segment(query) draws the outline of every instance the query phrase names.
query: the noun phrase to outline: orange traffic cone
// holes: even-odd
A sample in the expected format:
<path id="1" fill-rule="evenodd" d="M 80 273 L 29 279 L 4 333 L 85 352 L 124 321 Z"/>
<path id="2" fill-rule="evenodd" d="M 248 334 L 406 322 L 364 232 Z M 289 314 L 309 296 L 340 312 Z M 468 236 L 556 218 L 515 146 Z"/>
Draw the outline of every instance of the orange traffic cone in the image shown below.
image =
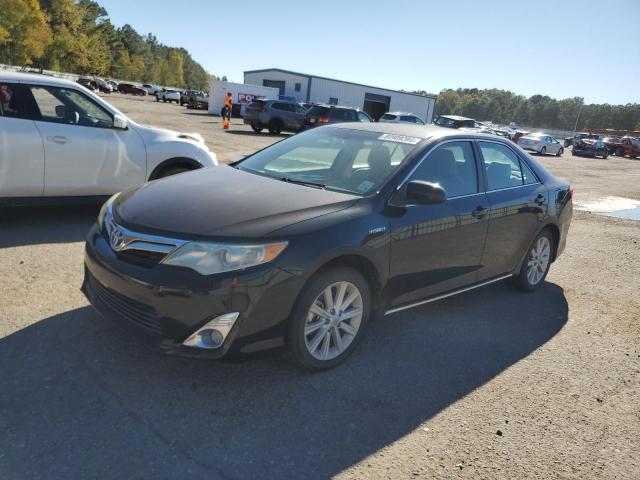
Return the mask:
<path id="1" fill-rule="evenodd" d="M 230 123 L 229 119 L 225 118 L 223 122 L 223 129 L 229 129 Z"/>

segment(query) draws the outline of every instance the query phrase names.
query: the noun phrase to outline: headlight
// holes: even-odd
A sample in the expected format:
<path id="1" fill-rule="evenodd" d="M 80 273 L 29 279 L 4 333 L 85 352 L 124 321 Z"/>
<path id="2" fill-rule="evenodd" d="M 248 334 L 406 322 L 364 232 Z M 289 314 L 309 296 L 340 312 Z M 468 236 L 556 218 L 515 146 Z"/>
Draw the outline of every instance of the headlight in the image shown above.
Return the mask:
<path id="1" fill-rule="evenodd" d="M 161 261 L 163 264 L 188 267 L 204 275 L 219 273 L 242 269 L 269 262 L 277 257 L 287 246 L 289 242 L 283 242 L 258 245 L 238 245 L 191 242 L 180 247 Z"/>
<path id="2" fill-rule="evenodd" d="M 110 208 L 113 203 L 120 193 L 121 192 L 118 192 L 110 197 L 103 205 L 100 210 L 97 220 L 98 225 L 101 230 L 102 230 L 104 223 L 104 219 L 107 212 Z"/>

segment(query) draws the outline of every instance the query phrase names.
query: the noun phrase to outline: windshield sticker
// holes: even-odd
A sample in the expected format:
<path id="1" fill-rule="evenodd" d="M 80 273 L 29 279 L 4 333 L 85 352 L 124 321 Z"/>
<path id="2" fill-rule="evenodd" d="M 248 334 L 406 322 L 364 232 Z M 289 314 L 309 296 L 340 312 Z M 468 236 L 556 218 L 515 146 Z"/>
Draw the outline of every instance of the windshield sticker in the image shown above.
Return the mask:
<path id="1" fill-rule="evenodd" d="M 382 134 L 377 140 L 382 140 L 400 143 L 415 145 L 421 141 L 421 139 L 413 137 L 401 135 L 393 134 Z"/>
<path id="2" fill-rule="evenodd" d="M 374 184 L 373 182 L 366 180 L 365 179 L 357 188 L 358 190 L 362 192 L 365 192 L 371 188 Z"/>

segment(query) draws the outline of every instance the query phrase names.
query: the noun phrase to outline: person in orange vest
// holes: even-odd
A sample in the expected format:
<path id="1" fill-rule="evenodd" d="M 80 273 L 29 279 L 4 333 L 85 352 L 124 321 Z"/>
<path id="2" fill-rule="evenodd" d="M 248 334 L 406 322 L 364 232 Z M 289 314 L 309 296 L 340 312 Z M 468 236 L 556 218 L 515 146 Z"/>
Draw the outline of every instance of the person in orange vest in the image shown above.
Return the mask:
<path id="1" fill-rule="evenodd" d="M 223 122 L 225 118 L 230 122 L 231 115 L 233 103 L 232 97 L 232 93 L 227 91 L 227 95 L 224 101 L 224 107 Z"/>

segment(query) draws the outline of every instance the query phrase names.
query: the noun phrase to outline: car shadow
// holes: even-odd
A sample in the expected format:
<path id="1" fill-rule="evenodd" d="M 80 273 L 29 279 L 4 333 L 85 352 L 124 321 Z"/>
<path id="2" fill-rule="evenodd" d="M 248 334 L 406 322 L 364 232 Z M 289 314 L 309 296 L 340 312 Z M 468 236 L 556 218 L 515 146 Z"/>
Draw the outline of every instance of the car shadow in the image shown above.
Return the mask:
<path id="1" fill-rule="evenodd" d="M 55 206 L 17 207 L 0 207 L 0 248 L 49 243 L 63 243 L 83 241 L 98 215 L 102 202 L 90 204 Z"/>
<path id="2" fill-rule="evenodd" d="M 6 478 L 82 479 L 89 478 L 328 478 L 412 432 L 425 421 L 490 380 L 549 341 L 567 323 L 568 307 L 562 288 L 546 282 L 535 294 L 519 293 L 503 282 L 456 297 L 376 320 L 352 357 L 345 364 L 331 371 L 310 375 L 293 367 L 284 352 L 213 362 L 165 356 L 117 325 L 99 317 L 89 306 L 49 317 L 0 340 L 0 428 L 0 470 Z M 486 425 L 487 438 L 495 436 L 495 425 Z"/>

